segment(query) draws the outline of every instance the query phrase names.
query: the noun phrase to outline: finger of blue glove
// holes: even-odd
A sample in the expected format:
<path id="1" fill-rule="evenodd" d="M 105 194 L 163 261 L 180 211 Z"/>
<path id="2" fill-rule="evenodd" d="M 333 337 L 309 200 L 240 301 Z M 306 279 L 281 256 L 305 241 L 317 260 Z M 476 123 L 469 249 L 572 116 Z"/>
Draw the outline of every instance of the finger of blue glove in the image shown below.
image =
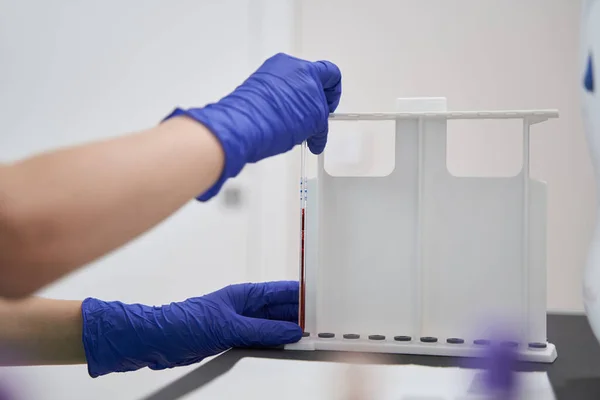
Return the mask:
<path id="1" fill-rule="evenodd" d="M 232 285 L 207 295 L 204 297 L 217 297 L 223 302 L 229 305 L 235 313 L 242 315 L 249 316 L 254 315 L 257 311 L 270 306 L 285 304 L 295 304 L 297 307 L 299 300 L 299 285 L 297 281 L 276 281 L 272 282 L 236 284 Z"/>
<path id="2" fill-rule="evenodd" d="M 252 283 L 250 287 L 247 296 L 249 302 L 262 303 L 270 305 L 294 303 L 298 303 L 299 295 L 299 281 L 271 281 L 273 282 Z"/>
<path id="3" fill-rule="evenodd" d="M 299 300 L 299 283 L 296 281 L 276 281 L 270 282 L 247 284 L 245 294 L 245 302 L 242 308 L 235 311 L 246 316 L 256 316 L 260 311 L 268 313 L 270 308 L 279 305 L 289 305 L 297 307 Z"/>
<path id="4" fill-rule="evenodd" d="M 297 342 L 302 338 L 302 331 L 299 325 L 293 322 L 279 321 L 238 316 L 235 320 L 234 329 L 236 337 L 232 339 L 231 347 L 272 347 Z"/>
<path id="5" fill-rule="evenodd" d="M 328 131 L 323 132 L 315 135 L 307 139 L 307 144 L 309 149 L 312 153 L 316 155 L 320 154 L 324 151 L 327 141 L 327 137 Z"/>
<path id="6" fill-rule="evenodd" d="M 242 315 L 247 317 L 258 318 L 283 321 L 298 322 L 298 312 L 299 310 L 298 303 L 292 303 L 288 304 L 284 304 L 265 306 L 261 308 L 254 310 L 250 310 Z"/>
<path id="7" fill-rule="evenodd" d="M 330 113 L 334 112 L 339 104 L 342 90 L 341 83 L 342 78 L 340 69 L 334 64 L 328 61 L 318 61 L 312 64 L 315 66 L 317 74 L 323 87 L 328 107 Z"/>
<path id="8" fill-rule="evenodd" d="M 341 71 L 336 65 L 328 61 L 317 61 L 312 64 L 315 68 L 316 74 L 322 85 L 327 104 L 328 109 L 330 113 L 335 111 L 339 104 L 342 90 L 341 81 Z M 307 139 L 307 143 L 310 150 L 313 154 L 319 154 L 323 152 L 327 142 L 328 129 L 328 125 L 326 122 L 324 130 Z"/>

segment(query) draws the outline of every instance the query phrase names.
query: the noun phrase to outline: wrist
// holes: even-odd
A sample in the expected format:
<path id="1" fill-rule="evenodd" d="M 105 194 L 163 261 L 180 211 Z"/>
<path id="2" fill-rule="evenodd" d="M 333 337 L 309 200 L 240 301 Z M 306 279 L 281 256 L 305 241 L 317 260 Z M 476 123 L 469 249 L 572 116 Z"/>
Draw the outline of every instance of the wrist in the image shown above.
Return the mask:
<path id="1" fill-rule="evenodd" d="M 224 155 L 224 161 L 223 168 L 220 175 L 214 184 L 206 191 L 196 198 L 200 201 L 207 201 L 216 195 L 227 180 L 238 175 L 247 162 L 247 157 L 245 147 L 241 141 L 238 134 L 240 129 L 235 123 L 229 112 L 219 103 L 214 104 L 210 104 L 202 108 L 183 109 L 179 108 L 175 109 L 166 119 L 182 116 L 188 117 L 196 122 L 201 124 L 215 137 L 220 145 Z"/>
<path id="2" fill-rule="evenodd" d="M 151 367 L 157 363 L 156 357 L 161 353 L 156 347 L 148 347 L 148 343 L 159 342 L 148 336 L 160 330 L 152 328 L 149 324 L 158 324 L 156 317 L 156 308 L 138 304 L 129 305 L 119 302 L 106 302 L 93 298 L 86 298 L 81 306 L 83 321 L 82 337 L 89 375 L 93 378 L 115 372 L 122 372 L 133 371 L 145 367 Z M 142 320 L 144 325 L 139 324 Z"/>

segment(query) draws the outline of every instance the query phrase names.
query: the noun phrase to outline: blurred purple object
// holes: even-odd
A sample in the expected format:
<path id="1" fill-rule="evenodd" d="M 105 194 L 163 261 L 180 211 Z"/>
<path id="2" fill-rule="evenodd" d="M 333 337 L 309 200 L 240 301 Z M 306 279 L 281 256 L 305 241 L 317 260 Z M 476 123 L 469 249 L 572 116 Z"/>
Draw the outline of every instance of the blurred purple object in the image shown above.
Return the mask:
<path id="1" fill-rule="evenodd" d="M 503 399 L 510 399 L 515 390 L 516 384 L 515 370 L 517 359 L 517 354 L 513 346 L 494 345 L 489 347 L 489 352 L 486 364 L 485 382 L 488 389 L 492 392 L 501 395 Z"/>
<path id="2" fill-rule="evenodd" d="M 23 397 L 16 395 L 20 392 L 17 390 L 21 385 L 15 381 L 15 377 L 11 377 L 3 374 L 4 375 L 0 375 L 0 400 L 15 400 L 20 399 Z"/>
<path id="3" fill-rule="evenodd" d="M 4 385 L 0 383 L 0 400 L 15 400 L 15 398 L 14 397 L 10 395 L 10 393 Z"/>

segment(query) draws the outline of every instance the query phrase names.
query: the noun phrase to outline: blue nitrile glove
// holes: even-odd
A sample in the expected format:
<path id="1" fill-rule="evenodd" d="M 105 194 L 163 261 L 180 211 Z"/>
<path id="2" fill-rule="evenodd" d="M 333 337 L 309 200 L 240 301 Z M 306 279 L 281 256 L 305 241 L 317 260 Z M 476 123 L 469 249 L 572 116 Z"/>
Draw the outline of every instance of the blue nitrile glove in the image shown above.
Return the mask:
<path id="1" fill-rule="evenodd" d="M 341 94 L 341 73 L 337 66 L 327 61 L 310 62 L 282 54 L 277 54 L 269 59 L 239 87 L 218 102 L 204 107 L 185 110 L 177 108 L 168 118 L 181 115 L 185 115 L 203 124 L 215 135 L 222 145 L 225 156 L 224 170 L 218 181 L 206 192 L 198 197 L 200 201 L 205 201 L 216 195 L 225 181 L 229 178 L 237 176 L 246 163 L 254 163 L 268 157 L 289 151 L 296 145 L 308 140 L 309 149 L 316 154 L 322 153 L 327 140 L 328 124 L 328 115 L 337 108 Z"/>
<path id="2" fill-rule="evenodd" d="M 296 342 L 301 338 L 302 332 L 297 322 L 299 284 L 293 281 L 282 281 L 265 283 L 232 285 L 207 295 L 159 307 L 154 307 L 137 304 L 124 304 L 120 302 L 105 302 L 90 297 L 82 303 L 83 329 L 83 342 L 90 376 L 96 377 L 113 372 L 125 372 L 147 367 L 156 370 L 192 364 L 233 347 L 267 347 Z"/>

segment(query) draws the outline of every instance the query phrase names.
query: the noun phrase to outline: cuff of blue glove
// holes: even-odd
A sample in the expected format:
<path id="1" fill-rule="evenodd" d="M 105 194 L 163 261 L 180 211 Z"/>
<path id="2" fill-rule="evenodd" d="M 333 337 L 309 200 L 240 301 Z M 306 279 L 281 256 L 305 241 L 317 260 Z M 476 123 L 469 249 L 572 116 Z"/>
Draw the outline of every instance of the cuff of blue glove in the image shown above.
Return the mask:
<path id="1" fill-rule="evenodd" d="M 118 302 L 106 302 L 93 298 L 86 298 L 82 304 L 82 315 L 83 321 L 82 338 L 88 369 L 88 374 L 93 378 L 115 372 L 124 372 L 137 370 L 151 365 L 141 357 L 137 357 L 134 353 L 139 351 L 141 344 L 134 341 L 130 336 L 135 336 L 135 331 L 131 325 L 125 309 L 128 305 Z"/>
<path id="2" fill-rule="evenodd" d="M 83 323 L 82 335 L 82 339 L 88 370 L 90 377 L 95 378 L 109 373 L 113 371 L 102 366 L 103 362 L 97 357 L 99 344 L 100 339 L 98 333 L 101 315 L 104 311 L 103 302 L 93 298 L 86 298 L 83 302 L 81 307 Z"/>
<path id="3" fill-rule="evenodd" d="M 210 107 L 214 107 L 214 105 L 210 105 L 204 108 L 185 110 L 177 107 L 173 112 L 164 119 L 165 120 L 178 116 L 186 116 L 204 125 L 219 141 L 223 149 L 225 157 L 225 164 L 220 177 L 207 191 L 195 198 L 198 200 L 204 202 L 209 200 L 218 193 L 227 179 L 237 176 L 245 164 L 242 154 L 236 154 L 236 147 L 231 145 L 229 142 L 232 136 L 231 132 L 219 123 L 219 118 L 215 115 L 214 119 L 210 117 L 211 111 Z"/>

